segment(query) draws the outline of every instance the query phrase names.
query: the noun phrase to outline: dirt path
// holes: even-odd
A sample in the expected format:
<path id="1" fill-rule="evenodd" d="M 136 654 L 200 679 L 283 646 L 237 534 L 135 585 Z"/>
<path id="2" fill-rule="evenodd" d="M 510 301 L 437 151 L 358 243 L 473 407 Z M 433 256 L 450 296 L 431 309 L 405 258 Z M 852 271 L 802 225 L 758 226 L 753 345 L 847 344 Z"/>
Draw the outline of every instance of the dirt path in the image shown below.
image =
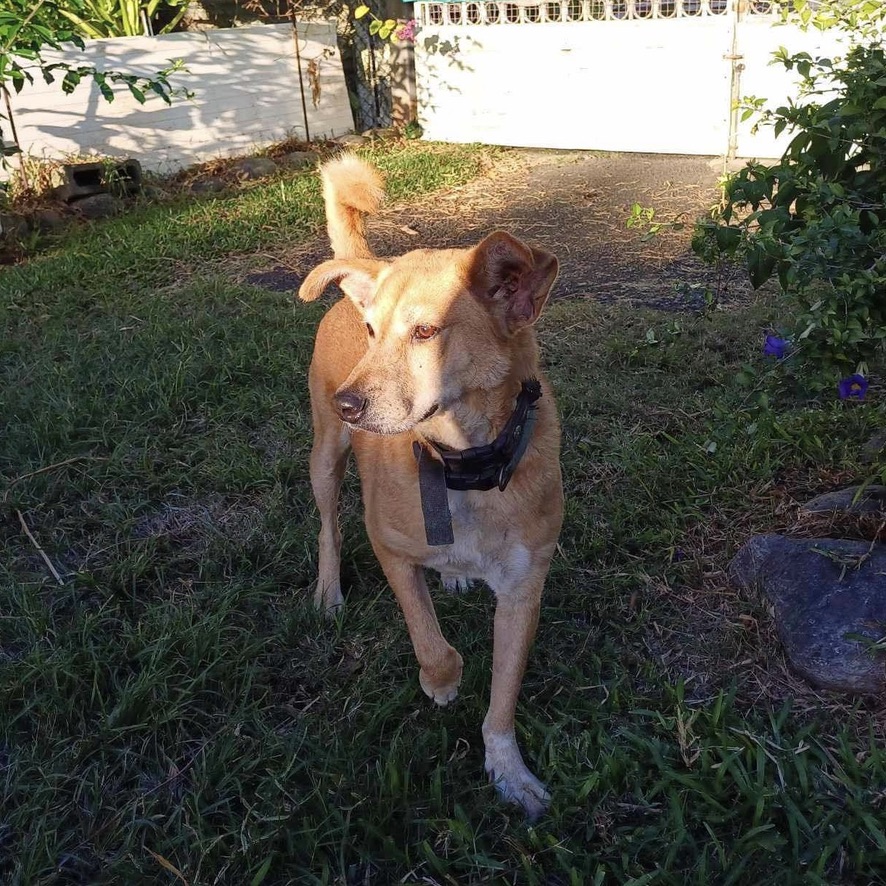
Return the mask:
<path id="1" fill-rule="evenodd" d="M 699 307 L 704 286 L 728 285 L 720 297 L 726 302 L 744 299 L 749 290 L 738 271 L 723 282 L 690 252 L 692 222 L 715 204 L 720 163 L 709 158 L 653 155 L 516 150 L 505 153 L 487 175 L 429 199 L 387 209 L 370 227 L 370 238 L 379 255 L 394 255 L 419 247 L 471 246 L 492 230 L 502 229 L 558 255 L 562 268 L 555 292 L 557 297 L 588 298 L 604 301 L 623 300 L 664 309 Z M 281 257 L 283 264 L 247 278 L 253 284 L 271 289 L 292 290 L 315 264 L 330 256 L 326 239 L 317 239 Z M 657 221 L 683 221 L 684 227 L 644 240 L 642 231 L 625 226 L 633 204 L 655 208 Z"/>

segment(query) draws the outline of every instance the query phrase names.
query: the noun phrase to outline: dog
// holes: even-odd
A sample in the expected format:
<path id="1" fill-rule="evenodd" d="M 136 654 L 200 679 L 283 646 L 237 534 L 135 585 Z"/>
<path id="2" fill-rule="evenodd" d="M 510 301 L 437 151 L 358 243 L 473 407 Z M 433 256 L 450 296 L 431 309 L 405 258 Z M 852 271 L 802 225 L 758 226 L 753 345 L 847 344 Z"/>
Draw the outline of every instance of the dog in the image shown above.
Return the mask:
<path id="1" fill-rule="evenodd" d="M 448 589 L 462 589 L 475 579 L 484 580 L 496 597 L 490 703 L 482 726 L 486 771 L 503 799 L 520 807 L 531 821 L 544 813 L 550 800 L 546 787 L 527 769 L 514 735 L 515 710 L 528 655 L 537 628 L 541 595 L 562 524 L 563 498 L 559 460 L 560 430 L 554 396 L 540 369 L 534 325 L 544 307 L 558 272 L 557 258 L 504 232 L 494 232 L 470 249 L 418 249 L 395 258 L 378 258 L 369 250 L 364 227 L 366 217 L 378 211 L 384 194 L 380 173 L 356 155 L 342 155 L 321 168 L 328 233 L 335 257 L 311 270 L 299 289 L 300 299 L 313 301 L 335 282 L 347 297 L 334 303 L 319 324 L 309 375 L 314 441 L 310 461 L 311 484 L 321 520 L 315 605 L 330 614 L 342 606 L 338 499 L 351 448 L 359 469 L 368 537 L 401 608 L 420 668 L 419 680 L 422 690 L 441 707 L 456 699 L 463 668 L 462 656 L 442 636 L 423 570 L 437 570 Z"/>

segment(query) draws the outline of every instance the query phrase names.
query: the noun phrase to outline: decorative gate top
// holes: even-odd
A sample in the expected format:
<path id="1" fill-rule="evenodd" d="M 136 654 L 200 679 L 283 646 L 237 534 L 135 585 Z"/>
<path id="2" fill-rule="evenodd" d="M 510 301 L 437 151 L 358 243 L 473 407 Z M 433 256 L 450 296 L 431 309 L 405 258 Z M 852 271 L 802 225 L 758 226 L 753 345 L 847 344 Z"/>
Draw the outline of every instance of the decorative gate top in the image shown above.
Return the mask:
<path id="1" fill-rule="evenodd" d="M 742 14 L 769 15 L 776 13 L 776 3 L 771 0 L 555 0 L 504 2 L 497 0 L 423 0 L 415 4 L 416 17 L 421 26 L 508 24 L 530 24 L 550 22 L 581 22 L 613 20 L 666 19 L 724 16 L 738 6 Z"/>

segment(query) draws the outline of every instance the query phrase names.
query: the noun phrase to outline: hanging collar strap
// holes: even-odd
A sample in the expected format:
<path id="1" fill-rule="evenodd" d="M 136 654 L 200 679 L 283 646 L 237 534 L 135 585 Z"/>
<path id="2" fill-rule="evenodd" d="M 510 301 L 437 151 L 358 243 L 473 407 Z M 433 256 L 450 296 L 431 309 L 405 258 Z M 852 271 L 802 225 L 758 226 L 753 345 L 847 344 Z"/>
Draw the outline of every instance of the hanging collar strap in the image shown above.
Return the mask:
<path id="1" fill-rule="evenodd" d="M 454 543 L 446 489 L 487 491 L 496 488 L 503 491 L 508 485 L 530 442 L 537 415 L 536 403 L 543 393 L 538 379 L 530 379 L 522 382 L 515 408 L 500 434 L 489 444 L 460 451 L 452 450 L 433 441 L 429 441 L 439 458 L 433 458 L 427 448 L 417 442 L 412 445 L 419 469 L 419 484 L 428 545 L 438 546 Z"/>

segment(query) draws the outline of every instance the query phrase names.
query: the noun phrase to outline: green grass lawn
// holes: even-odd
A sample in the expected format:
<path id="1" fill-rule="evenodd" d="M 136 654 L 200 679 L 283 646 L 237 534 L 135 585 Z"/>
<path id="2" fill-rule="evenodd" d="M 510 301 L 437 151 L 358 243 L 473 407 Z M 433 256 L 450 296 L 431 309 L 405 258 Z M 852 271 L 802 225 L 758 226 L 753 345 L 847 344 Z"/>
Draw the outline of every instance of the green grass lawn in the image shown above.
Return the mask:
<path id="1" fill-rule="evenodd" d="M 585 883 L 854 883 L 886 881 L 886 764 L 882 710 L 810 691 L 786 671 L 769 612 L 758 597 L 730 590 L 724 572 L 732 552 L 753 533 L 791 526 L 790 502 L 866 476 L 860 449 L 886 422 L 878 396 L 863 405 L 800 398 L 764 375 L 757 389 L 741 386 L 743 364 L 765 365 L 758 351 L 775 311 L 768 301 L 693 318 L 580 301 L 551 302 L 540 327 L 542 347 L 563 415 L 567 513 L 518 712 L 518 735 L 530 766 L 549 783 L 554 797 L 550 815 L 531 828 L 484 783 L 480 725 L 488 699 L 492 601 L 482 589 L 460 598 L 437 594 L 441 626 L 467 662 L 459 701 L 439 711 L 422 694 L 407 633 L 363 531 L 355 477 L 349 483 L 343 516 L 347 611 L 327 624 L 309 606 L 318 527 L 307 476 L 310 429 L 306 375 L 314 329 L 325 308 L 234 282 L 222 260 L 304 240 L 323 224 L 316 176 L 298 173 L 230 198 L 157 207 L 68 235 L 55 250 L 0 275 L 0 472 L 0 882 L 6 884 Z M 467 179 L 493 156 L 484 148 L 411 146 L 376 151 L 397 200 Z M 64 581 L 58 584 L 22 524 L 22 519 Z"/>

